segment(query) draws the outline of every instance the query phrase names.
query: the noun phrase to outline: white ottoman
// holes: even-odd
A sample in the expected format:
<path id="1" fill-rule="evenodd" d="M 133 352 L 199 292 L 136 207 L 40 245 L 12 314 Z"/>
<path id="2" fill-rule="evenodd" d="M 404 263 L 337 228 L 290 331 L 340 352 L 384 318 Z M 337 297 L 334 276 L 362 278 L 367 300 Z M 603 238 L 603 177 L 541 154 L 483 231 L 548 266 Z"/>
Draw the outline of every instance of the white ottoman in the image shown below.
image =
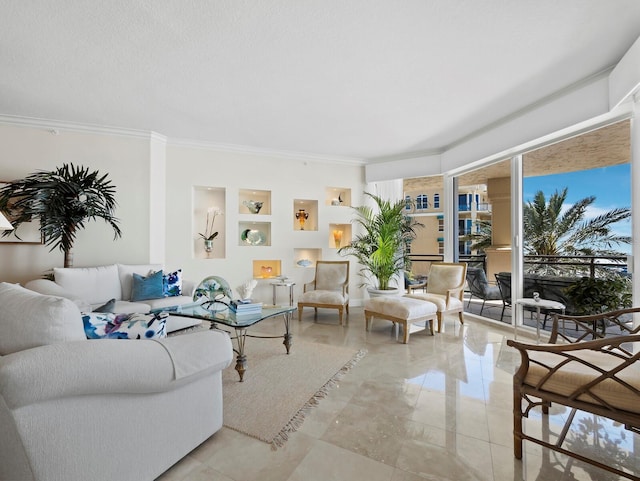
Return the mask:
<path id="1" fill-rule="evenodd" d="M 396 326 L 403 325 L 403 343 L 408 343 L 410 332 L 410 325 L 419 322 L 428 322 L 430 334 L 434 335 L 433 322 L 437 316 L 437 306 L 432 302 L 401 296 L 383 296 L 369 299 L 364 302 L 364 312 L 366 324 L 365 329 L 369 331 L 371 323 L 374 317 L 387 320 L 393 322 Z"/>

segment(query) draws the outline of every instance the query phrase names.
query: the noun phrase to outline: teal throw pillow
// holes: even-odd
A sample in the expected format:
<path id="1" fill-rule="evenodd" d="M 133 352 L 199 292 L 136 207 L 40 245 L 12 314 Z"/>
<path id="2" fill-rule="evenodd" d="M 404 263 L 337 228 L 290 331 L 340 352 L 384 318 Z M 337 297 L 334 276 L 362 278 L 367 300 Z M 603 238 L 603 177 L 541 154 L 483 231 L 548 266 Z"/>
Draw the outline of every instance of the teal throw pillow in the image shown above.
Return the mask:
<path id="1" fill-rule="evenodd" d="M 133 276 L 131 300 L 134 302 L 150 299 L 154 299 L 163 298 L 163 271 L 161 270 L 144 277 L 134 272 Z"/>
<path id="2" fill-rule="evenodd" d="M 108 300 L 105 304 L 104 304 L 100 306 L 93 309 L 93 312 L 108 313 L 112 313 L 114 310 L 116 302 L 115 298 Z"/>

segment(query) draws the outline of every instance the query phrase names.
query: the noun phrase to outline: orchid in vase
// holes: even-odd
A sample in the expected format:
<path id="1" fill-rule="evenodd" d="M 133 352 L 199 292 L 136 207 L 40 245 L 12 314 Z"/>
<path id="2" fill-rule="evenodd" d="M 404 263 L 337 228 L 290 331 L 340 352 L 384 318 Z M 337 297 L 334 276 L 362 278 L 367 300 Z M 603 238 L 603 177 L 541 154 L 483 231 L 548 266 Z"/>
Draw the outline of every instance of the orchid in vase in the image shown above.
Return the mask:
<path id="1" fill-rule="evenodd" d="M 211 252 L 212 248 L 212 243 L 214 239 L 218 236 L 219 232 L 214 230 L 214 226 L 215 218 L 219 215 L 223 214 L 222 210 L 218 207 L 210 207 L 207 209 L 206 224 L 204 233 L 199 233 L 199 236 L 204 240 L 205 248 L 206 252 Z"/>

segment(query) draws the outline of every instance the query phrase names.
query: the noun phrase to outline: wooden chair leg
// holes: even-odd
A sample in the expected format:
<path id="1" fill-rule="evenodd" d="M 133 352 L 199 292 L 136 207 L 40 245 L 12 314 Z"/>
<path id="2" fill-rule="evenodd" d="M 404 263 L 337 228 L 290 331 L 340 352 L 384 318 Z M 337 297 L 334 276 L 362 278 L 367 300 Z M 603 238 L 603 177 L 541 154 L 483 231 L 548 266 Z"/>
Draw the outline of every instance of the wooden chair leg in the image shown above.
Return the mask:
<path id="1" fill-rule="evenodd" d="M 370 331 L 370 329 L 373 315 L 366 313 L 365 316 L 365 329 L 366 331 Z"/>
<path id="2" fill-rule="evenodd" d="M 463 312 L 459 312 L 458 315 L 459 315 L 459 319 L 461 324 L 464 324 L 464 319 Z"/>
<path id="3" fill-rule="evenodd" d="M 402 323 L 403 327 L 403 343 L 406 344 L 408 343 L 410 334 L 410 330 L 409 328 L 410 324 L 406 321 L 405 321 Z"/>
<path id="4" fill-rule="evenodd" d="M 441 332 L 442 324 L 442 312 L 437 312 L 437 319 L 438 323 L 437 332 L 439 333 Z"/>
<path id="5" fill-rule="evenodd" d="M 514 388 L 513 395 L 513 417 L 514 427 L 513 431 L 514 435 L 514 457 L 517 459 L 522 459 L 523 443 L 522 434 L 523 436 L 522 422 L 523 418 L 522 413 L 522 400 L 519 391 Z"/>
<path id="6" fill-rule="evenodd" d="M 304 307 L 300 305 L 298 305 L 298 321 L 301 322 L 302 318 L 303 309 Z"/>

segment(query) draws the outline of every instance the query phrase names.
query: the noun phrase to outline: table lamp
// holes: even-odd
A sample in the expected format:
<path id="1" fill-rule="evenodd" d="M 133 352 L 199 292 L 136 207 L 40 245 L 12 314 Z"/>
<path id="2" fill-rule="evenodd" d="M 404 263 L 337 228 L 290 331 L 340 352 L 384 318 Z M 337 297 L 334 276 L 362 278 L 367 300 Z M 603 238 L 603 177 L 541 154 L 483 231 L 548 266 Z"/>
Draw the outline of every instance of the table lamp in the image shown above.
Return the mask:
<path id="1" fill-rule="evenodd" d="M 12 225 L 2 212 L 0 212 L 0 231 L 4 231 L 13 230 L 13 226 Z"/>

